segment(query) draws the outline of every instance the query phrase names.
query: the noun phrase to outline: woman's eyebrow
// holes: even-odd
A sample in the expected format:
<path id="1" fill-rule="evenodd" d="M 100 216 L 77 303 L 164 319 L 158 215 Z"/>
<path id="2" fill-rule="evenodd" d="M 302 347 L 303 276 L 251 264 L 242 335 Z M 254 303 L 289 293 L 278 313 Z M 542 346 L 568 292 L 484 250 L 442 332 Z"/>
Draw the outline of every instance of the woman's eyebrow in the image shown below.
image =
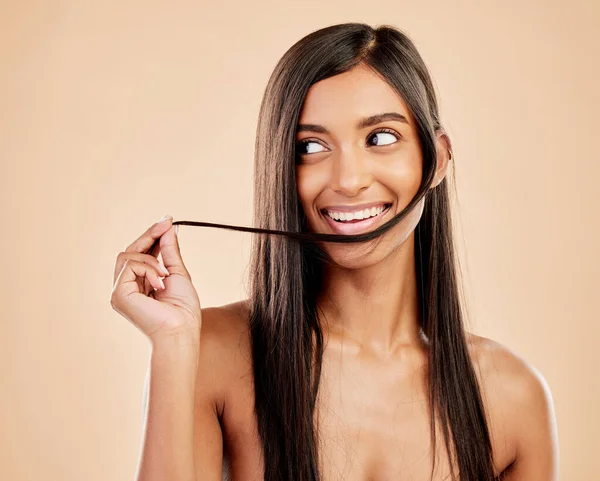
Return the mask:
<path id="1" fill-rule="evenodd" d="M 358 121 L 356 127 L 358 130 L 378 124 L 385 121 L 393 120 L 409 124 L 408 119 L 403 115 L 397 112 L 385 112 L 387 113 L 377 114 L 363 118 Z M 296 133 L 307 131 L 325 134 L 330 134 L 330 132 L 323 126 L 315 124 L 299 124 L 296 129 Z"/>

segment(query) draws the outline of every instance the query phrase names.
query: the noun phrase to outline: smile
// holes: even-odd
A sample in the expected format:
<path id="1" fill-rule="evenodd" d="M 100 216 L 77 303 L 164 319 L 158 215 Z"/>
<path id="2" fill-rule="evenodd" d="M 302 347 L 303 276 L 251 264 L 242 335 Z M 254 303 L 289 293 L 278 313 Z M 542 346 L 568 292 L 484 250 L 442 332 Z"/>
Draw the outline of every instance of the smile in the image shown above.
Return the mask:
<path id="1" fill-rule="evenodd" d="M 390 209 L 393 204 L 389 203 L 378 207 L 374 207 L 358 213 L 322 211 L 327 222 L 334 232 L 341 234 L 358 234 L 366 232 L 377 226 Z"/>

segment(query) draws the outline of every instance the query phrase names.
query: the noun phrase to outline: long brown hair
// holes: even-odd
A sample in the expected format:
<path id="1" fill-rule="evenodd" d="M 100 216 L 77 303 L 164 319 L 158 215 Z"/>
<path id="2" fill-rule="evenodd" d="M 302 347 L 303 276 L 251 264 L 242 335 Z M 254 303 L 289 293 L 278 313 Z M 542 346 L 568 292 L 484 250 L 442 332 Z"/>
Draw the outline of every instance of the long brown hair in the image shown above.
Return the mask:
<path id="1" fill-rule="evenodd" d="M 399 222 L 424 198 L 424 211 L 415 232 L 415 256 L 421 328 L 428 342 L 428 390 L 432 447 L 436 453 L 436 418 L 440 421 L 445 446 L 453 474 L 457 466 L 460 481 L 494 480 L 491 441 L 480 389 L 468 351 L 463 322 L 453 243 L 448 183 L 446 178 L 434 188 L 430 188 L 436 168 L 436 133 L 441 127 L 435 92 L 426 66 L 410 38 L 395 27 L 385 25 L 376 28 L 360 23 L 346 23 L 323 28 L 311 33 L 293 45 L 277 64 L 264 93 L 259 115 L 255 148 L 254 191 L 254 228 L 202 222 L 177 221 L 173 224 L 208 226 L 266 234 L 253 237 L 250 274 L 251 332 L 256 417 L 265 459 L 265 481 L 320 481 L 314 414 L 321 371 L 323 344 L 317 300 L 321 287 L 322 265 L 330 260 L 319 242 L 365 242 L 379 237 Z M 417 194 L 402 212 L 372 232 L 356 235 L 319 234 L 306 231 L 306 220 L 297 192 L 295 173 L 295 130 L 307 91 L 316 82 L 345 72 L 360 64 L 367 65 L 381 76 L 405 101 L 415 120 L 423 158 L 423 180 Z"/>

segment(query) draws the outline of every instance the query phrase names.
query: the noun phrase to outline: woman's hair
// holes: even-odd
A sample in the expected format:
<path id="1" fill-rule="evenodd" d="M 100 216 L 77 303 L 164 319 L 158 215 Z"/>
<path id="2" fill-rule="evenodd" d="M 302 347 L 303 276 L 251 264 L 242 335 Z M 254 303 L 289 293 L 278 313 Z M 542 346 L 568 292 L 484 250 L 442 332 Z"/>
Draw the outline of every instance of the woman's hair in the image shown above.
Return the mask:
<path id="1" fill-rule="evenodd" d="M 423 214 L 415 231 L 415 256 L 420 325 L 428 344 L 428 394 L 433 460 L 431 478 L 435 470 L 436 419 L 440 424 L 452 474 L 458 469 L 460 481 L 494 480 L 492 449 L 482 397 L 466 342 L 453 244 L 448 183 L 446 179 L 430 190 L 436 167 L 436 132 L 441 129 L 435 92 L 426 65 L 409 37 L 394 27 L 385 25 L 376 28 L 360 23 L 346 23 L 323 28 L 311 33 L 292 46 L 279 61 L 267 85 L 260 108 L 255 148 L 254 193 L 254 228 L 178 220 L 174 224 L 210 226 L 266 234 L 253 237 L 250 276 L 250 326 L 253 360 L 255 409 L 265 462 L 265 481 L 320 481 L 317 445 L 319 441 L 314 416 L 322 364 L 323 342 L 317 298 L 321 288 L 323 264 L 330 259 L 319 242 L 365 242 L 379 237 L 398 223 L 424 198 Z M 306 231 L 306 218 L 297 193 L 296 176 L 296 127 L 307 91 L 314 83 L 350 70 L 360 64 L 368 66 L 385 81 L 404 99 L 414 118 L 423 158 L 423 180 L 417 194 L 404 210 L 373 231 L 356 235 L 320 234 Z"/>

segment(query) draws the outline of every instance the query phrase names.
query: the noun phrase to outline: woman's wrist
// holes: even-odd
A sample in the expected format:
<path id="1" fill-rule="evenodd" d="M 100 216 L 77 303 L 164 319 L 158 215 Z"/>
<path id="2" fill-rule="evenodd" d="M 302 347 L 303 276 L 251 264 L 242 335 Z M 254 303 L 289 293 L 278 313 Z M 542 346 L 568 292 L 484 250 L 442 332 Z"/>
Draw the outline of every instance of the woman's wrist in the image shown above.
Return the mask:
<path id="1" fill-rule="evenodd" d="M 152 346 L 152 351 L 177 350 L 185 350 L 190 349 L 196 352 L 198 351 L 200 340 L 200 334 L 199 329 L 192 331 L 187 330 L 158 334 L 149 338 Z"/>

